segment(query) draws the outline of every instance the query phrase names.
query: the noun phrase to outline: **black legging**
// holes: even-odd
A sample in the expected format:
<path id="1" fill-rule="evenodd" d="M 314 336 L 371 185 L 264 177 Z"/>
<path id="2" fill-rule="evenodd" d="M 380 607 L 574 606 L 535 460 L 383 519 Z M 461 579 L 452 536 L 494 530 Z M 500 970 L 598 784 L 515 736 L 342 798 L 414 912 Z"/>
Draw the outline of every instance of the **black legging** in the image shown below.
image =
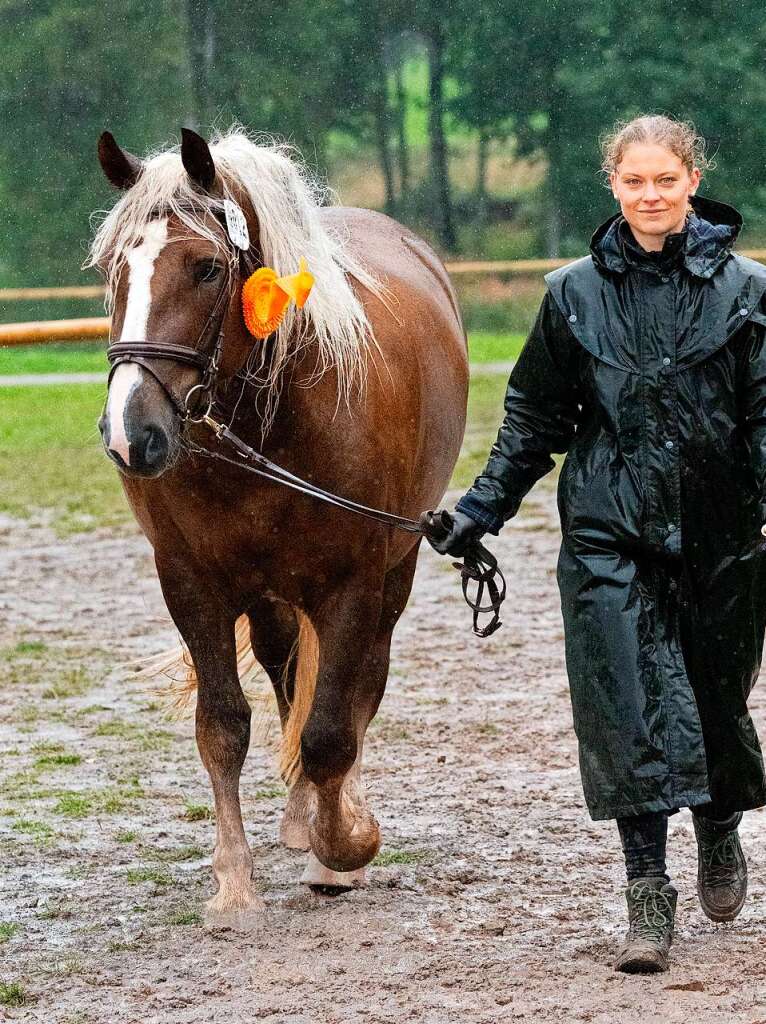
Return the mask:
<path id="1" fill-rule="evenodd" d="M 662 811 L 633 816 L 617 818 L 617 822 L 625 861 L 628 881 L 645 877 L 661 877 L 669 881 L 666 869 L 666 852 L 668 821 L 668 812 Z M 709 804 L 693 807 L 693 813 L 708 822 L 715 828 L 725 831 L 737 826 L 741 817 L 741 812 L 736 812 L 727 818 L 716 814 L 714 805 Z"/>

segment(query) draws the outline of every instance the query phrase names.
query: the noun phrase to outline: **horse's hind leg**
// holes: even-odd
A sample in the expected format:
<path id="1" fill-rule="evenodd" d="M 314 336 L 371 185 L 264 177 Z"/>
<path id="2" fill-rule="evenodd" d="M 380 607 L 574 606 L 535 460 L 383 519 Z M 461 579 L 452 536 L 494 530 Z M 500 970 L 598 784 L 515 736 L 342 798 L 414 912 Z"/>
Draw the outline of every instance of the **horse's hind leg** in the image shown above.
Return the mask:
<path id="1" fill-rule="evenodd" d="M 360 777 L 362 747 L 367 726 L 377 710 L 384 691 L 388 674 L 392 631 L 406 603 L 411 588 L 417 556 L 417 545 L 398 566 L 388 573 L 375 599 L 368 587 L 336 594 L 315 621 L 319 635 L 320 663 L 314 705 L 303 732 L 302 756 L 305 775 L 316 784 L 317 809 L 310 831 L 312 851 L 320 863 L 335 872 L 353 872 L 367 864 L 376 854 L 380 844 L 379 826 L 367 808 Z M 318 870 L 315 875 L 317 884 L 327 884 Z M 305 881 L 311 881 L 311 860 Z"/>
<path id="2" fill-rule="evenodd" d="M 295 649 L 299 634 L 298 623 L 293 609 L 285 603 L 264 599 L 248 611 L 252 649 L 257 660 L 267 673 L 274 688 L 282 729 L 286 727 L 294 694 L 295 670 Z M 287 803 L 280 826 L 280 841 L 289 848 L 307 851 L 309 847 L 309 821 L 313 811 L 314 799 L 313 788 L 301 773 L 291 786 Z"/>
<path id="3" fill-rule="evenodd" d="M 158 559 L 158 570 L 168 608 L 191 654 L 197 677 L 196 738 L 201 757 L 210 777 L 215 801 L 216 823 L 216 843 L 213 858 L 213 871 L 218 891 L 206 905 L 206 924 L 249 927 L 258 922 L 263 906 L 252 885 L 253 860 L 243 829 L 239 795 L 240 772 L 249 746 L 251 711 L 239 684 L 233 620 L 228 612 L 218 606 L 204 580 L 183 577 L 163 566 Z"/>

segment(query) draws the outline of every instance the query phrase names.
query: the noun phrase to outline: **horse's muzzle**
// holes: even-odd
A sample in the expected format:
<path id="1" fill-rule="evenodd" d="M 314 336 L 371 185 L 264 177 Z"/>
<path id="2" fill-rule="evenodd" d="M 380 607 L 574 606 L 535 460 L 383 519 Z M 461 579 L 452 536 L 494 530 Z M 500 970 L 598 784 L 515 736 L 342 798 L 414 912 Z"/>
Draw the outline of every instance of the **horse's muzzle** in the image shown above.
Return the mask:
<path id="1" fill-rule="evenodd" d="M 137 431 L 132 432 L 127 452 L 123 446 L 120 450 L 111 446 L 108 430 L 104 416 L 98 423 L 106 453 L 124 475 L 132 477 L 153 478 L 160 476 L 168 467 L 173 459 L 173 447 L 164 429 L 158 425 L 150 424 Z"/>

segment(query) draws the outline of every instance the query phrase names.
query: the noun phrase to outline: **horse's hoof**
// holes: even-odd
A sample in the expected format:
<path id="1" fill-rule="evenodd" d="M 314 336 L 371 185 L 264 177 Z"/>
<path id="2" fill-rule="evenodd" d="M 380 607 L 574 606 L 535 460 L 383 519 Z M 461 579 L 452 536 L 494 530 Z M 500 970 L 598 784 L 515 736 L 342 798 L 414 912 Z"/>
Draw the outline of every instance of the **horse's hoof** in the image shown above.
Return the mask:
<path id="1" fill-rule="evenodd" d="M 253 896 L 247 901 L 240 899 L 235 901 L 220 899 L 220 894 L 215 896 L 206 903 L 204 909 L 203 922 L 206 929 L 212 931 L 225 930 L 243 934 L 253 934 L 261 929 L 265 922 L 265 904 L 259 896 Z"/>
<path id="2" fill-rule="evenodd" d="M 309 829 L 311 849 L 321 863 L 326 867 L 337 873 L 352 873 L 364 867 L 373 860 L 379 851 L 381 843 L 380 831 L 377 823 L 372 815 L 366 814 L 361 825 L 357 824 L 350 834 L 344 836 L 339 840 L 337 836 L 333 837 L 332 844 L 324 841 L 321 833 L 313 825 Z"/>
<path id="3" fill-rule="evenodd" d="M 363 887 L 366 883 L 366 874 L 364 868 L 346 872 L 337 872 L 323 865 L 313 853 L 309 853 L 308 860 L 300 883 L 306 885 L 313 891 L 319 895 L 336 896 L 352 890 Z"/>
<path id="4" fill-rule="evenodd" d="M 310 850 L 309 828 L 307 824 L 303 823 L 283 817 L 280 827 L 279 837 L 281 844 L 290 849 L 302 851 L 306 852 Z"/>

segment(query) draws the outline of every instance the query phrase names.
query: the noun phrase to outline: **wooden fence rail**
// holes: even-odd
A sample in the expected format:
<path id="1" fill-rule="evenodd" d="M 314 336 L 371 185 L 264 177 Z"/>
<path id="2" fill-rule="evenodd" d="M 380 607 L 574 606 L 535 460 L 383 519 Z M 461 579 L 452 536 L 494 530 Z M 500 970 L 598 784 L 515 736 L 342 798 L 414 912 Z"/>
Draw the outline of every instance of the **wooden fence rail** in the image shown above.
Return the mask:
<path id="1" fill-rule="evenodd" d="M 106 316 L 65 320 L 21 323 L 0 324 L 0 347 L 27 345 L 48 342 L 73 342 L 88 339 L 102 339 L 108 337 L 110 320 Z M 571 259 L 528 259 L 508 261 L 448 261 L 445 266 L 452 276 L 476 276 L 491 275 L 514 276 L 538 276 L 570 263 Z M 104 297 L 104 288 L 98 285 L 30 288 L 12 288 L 0 289 L 0 303 L 21 300 L 94 299 Z M 766 263 L 766 249 L 742 250 L 742 255 Z"/>

